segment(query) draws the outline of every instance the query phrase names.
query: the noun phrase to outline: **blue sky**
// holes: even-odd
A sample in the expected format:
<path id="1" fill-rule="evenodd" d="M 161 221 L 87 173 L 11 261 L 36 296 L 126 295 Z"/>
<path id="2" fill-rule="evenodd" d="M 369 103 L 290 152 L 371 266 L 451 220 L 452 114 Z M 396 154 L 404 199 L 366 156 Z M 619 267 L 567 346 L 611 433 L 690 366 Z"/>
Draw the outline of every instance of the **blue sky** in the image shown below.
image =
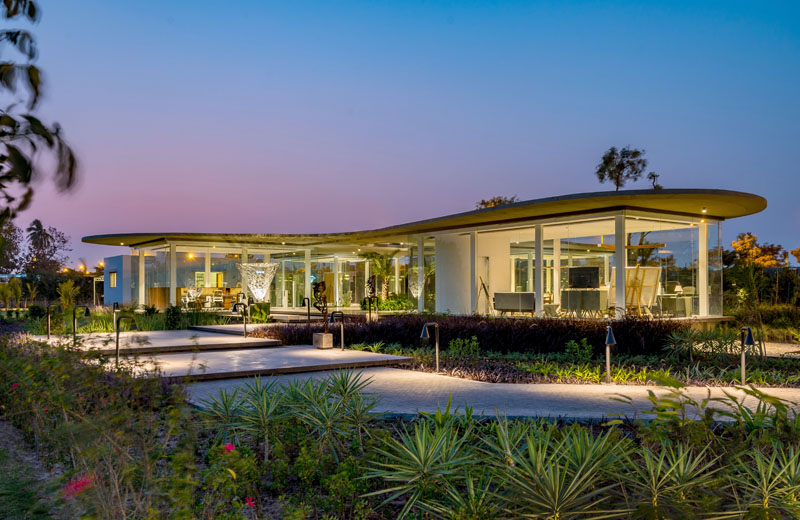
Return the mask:
<path id="1" fill-rule="evenodd" d="M 770 205 L 764 213 L 724 224 L 726 247 L 737 232 L 750 231 L 792 249 L 800 245 L 800 171 L 800 2 L 267 2 L 42 0 L 43 18 L 36 31 L 48 87 L 41 113 L 61 124 L 80 155 L 83 178 L 76 192 L 60 198 L 44 183 L 32 208 L 20 217 L 22 225 L 36 217 L 69 233 L 76 243 L 73 255 L 92 263 L 119 250 L 77 243 L 82 235 L 132 231 L 297 232 L 343 231 L 383 226 L 470 209 L 478 199 L 502 193 L 526 199 L 602 189 L 592 171 L 609 145 L 642 147 L 665 188 L 730 188 L 765 195 Z"/>

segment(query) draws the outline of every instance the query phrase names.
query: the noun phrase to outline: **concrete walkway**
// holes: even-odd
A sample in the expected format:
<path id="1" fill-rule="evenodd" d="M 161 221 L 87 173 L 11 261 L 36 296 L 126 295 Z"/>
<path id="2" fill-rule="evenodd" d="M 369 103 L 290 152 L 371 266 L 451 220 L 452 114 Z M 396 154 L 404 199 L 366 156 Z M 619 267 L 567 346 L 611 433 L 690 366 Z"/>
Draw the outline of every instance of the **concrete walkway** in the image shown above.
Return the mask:
<path id="1" fill-rule="evenodd" d="M 168 330 L 164 331 L 142 331 L 120 332 L 120 354 L 125 355 L 173 352 L 186 352 L 229 349 L 244 349 L 256 347 L 274 347 L 280 345 L 280 341 L 272 339 L 254 338 L 190 330 Z M 79 345 L 86 350 L 97 350 L 105 354 L 115 354 L 115 333 L 98 333 L 94 334 L 78 334 Z M 68 344 L 72 342 L 72 336 L 51 336 L 50 344 Z M 46 336 L 32 336 L 39 341 L 47 341 Z"/>
<path id="2" fill-rule="evenodd" d="M 350 350 L 330 349 L 321 350 L 308 345 L 299 345 L 265 349 L 249 349 L 191 353 L 162 354 L 144 357 L 145 367 L 152 367 L 157 364 L 163 376 L 181 379 L 187 377 L 199 380 L 242 378 L 257 375 L 268 375 L 289 374 L 346 368 L 360 368 L 395 365 L 406 362 L 410 359 L 406 357 Z"/>
<path id="3" fill-rule="evenodd" d="M 658 396 L 666 393 L 664 387 L 616 385 L 532 384 L 498 384 L 481 382 L 422 372 L 391 368 L 371 368 L 360 371 L 372 380 L 366 390 L 380 399 L 376 411 L 399 414 L 415 414 L 420 411 L 434 412 L 439 407 L 445 407 L 451 394 L 453 406 L 462 409 L 467 404 L 479 415 L 494 416 L 498 413 L 511 417 L 540 417 L 607 420 L 611 416 L 624 416 L 632 418 L 651 408 L 647 392 L 652 389 Z M 196 404 L 223 388 L 230 389 L 244 385 L 247 378 L 202 382 L 187 385 L 191 401 Z M 707 398 L 709 390 L 712 397 L 724 397 L 724 391 L 740 396 L 745 394 L 733 388 L 717 388 L 689 387 L 686 392 L 696 400 Z M 763 390 L 767 393 L 800 404 L 800 389 L 770 388 Z M 331 372 L 310 373 L 275 376 L 278 381 L 317 379 L 327 377 Z M 613 399 L 622 395 L 632 398 L 631 404 L 618 402 Z M 747 402 L 754 408 L 756 400 L 747 398 Z"/>

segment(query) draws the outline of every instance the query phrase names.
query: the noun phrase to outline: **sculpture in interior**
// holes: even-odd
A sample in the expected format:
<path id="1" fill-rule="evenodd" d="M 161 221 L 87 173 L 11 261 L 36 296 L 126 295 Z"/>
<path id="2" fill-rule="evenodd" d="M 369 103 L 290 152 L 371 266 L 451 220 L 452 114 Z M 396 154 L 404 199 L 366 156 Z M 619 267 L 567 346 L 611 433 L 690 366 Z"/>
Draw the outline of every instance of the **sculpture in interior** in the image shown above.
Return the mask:
<path id="1" fill-rule="evenodd" d="M 280 264 L 276 263 L 248 263 L 246 264 L 236 264 L 243 280 L 243 285 L 246 289 L 253 297 L 256 303 L 262 303 L 268 299 L 269 291 L 272 282 Z"/>
<path id="2" fill-rule="evenodd" d="M 328 316 L 328 305 L 326 293 L 326 284 L 324 281 L 320 281 L 313 284 L 314 307 L 323 315 L 324 332 L 326 335 L 329 331 Z"/>

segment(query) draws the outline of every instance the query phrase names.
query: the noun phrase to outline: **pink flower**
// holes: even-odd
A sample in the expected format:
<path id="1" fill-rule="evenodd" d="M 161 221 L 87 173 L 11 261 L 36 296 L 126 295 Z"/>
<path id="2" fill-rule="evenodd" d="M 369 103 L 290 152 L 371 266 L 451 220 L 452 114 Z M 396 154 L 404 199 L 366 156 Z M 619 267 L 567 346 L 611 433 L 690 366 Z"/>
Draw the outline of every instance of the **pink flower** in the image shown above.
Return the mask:
<path id="1" fill-rule="evenodd" d="M 245 499 L 246 504 L 250 507 L 254 509 L 255 505 L 253 498 L 248 496 Z"/>
<path id="2" fill-rule="evenodd" d="M 63 495 L 68 499 L 73 498 L 93 486 L 94 479 L 92 475 L 84 475 L 67 483 L 62 490 Z"/>
<path id="3" fill-rule="evenodd" d="M 10 391 L 12 391 L 20 386 L 16 382 L 11 385 Z"/>
<path id="4" fill-rule="evenodd" d="M 227 443 L 223 448 L 223 452 L 226 454 L 231 452 L 235 450 L 235 446 L 233 444 L 229 443 Z"/>

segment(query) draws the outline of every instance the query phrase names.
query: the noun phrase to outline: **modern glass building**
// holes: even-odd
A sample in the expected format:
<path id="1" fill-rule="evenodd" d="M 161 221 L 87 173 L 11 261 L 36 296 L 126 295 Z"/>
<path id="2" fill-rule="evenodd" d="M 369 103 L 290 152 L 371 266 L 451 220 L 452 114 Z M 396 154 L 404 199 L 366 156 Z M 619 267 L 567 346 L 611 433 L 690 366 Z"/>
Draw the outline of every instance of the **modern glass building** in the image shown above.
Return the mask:
<path id="1" fill-rule="evenodd" d="M 274 311 L 298 309 L 311 294 L 311 283 L 325 280 L 329 304 L 344 310 L 358 309 L 371 275 L 377 275 L 378 293 L 383 287 L 394 299 L 410 301 L 414 310 L 435 312 L 551 316 L 598 316 L 634 314 L 670 317 L 713 317 L 722 315 L 722 264 L 721 227 L 724 220 L 756 213 L 767 207 L 764 197 L 735 191 L 697 189 L 666 189 L 576 194 L 521 202 L 373 230 L 324 234 L 214 234 L 161 232 L 87 236 L 83 242 L 126 247 L 130 253 L 106 259 L 105 303 L 194 307 L 227 310 L 246 293 L 236 263 L 270 262 L 279 264 L 269 295 Z"/>

